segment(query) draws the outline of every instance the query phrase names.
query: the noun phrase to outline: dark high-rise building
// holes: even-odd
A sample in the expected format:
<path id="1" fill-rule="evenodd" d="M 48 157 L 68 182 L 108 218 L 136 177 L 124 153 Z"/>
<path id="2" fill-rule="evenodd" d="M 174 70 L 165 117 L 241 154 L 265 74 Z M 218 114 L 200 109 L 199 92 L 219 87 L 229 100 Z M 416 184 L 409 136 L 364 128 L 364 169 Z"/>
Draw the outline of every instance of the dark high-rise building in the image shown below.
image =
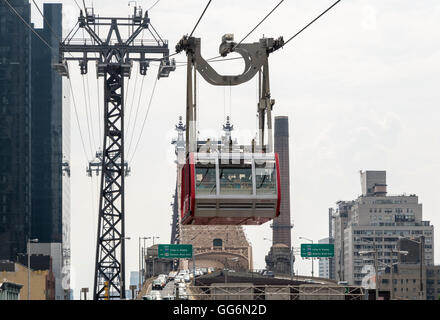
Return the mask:
<path id="1" fill-rule="evenodd" d="M 32 121 L 31 135 L 32 191 L 31 195 L 32 203 L 32 238 L 38 238 L 40 242 L 62 242 L 62 163 L 63 159 L 62 148 L 62 85 L 61 76 L 52 68 L 52 64 L 58 62 L 58 45 L 62 30 L 61 22 L 62 16 L 62 4 L 44 4 L 44 28 L 35 30 L 53 49 L 48 48 L 37 36 L 33 35 L 31 40 L 32 50 L 31 60 L 32 64 L 31 73 Z"/>
<path id="2" fill-rule="evenodd" d="M 55 294 L 55 299 L 65 299 L 68 289 L 67 280 L 63 285 L 63 279 L 69 276 L 70 256 L 70 233 L 69 178 L 68 171 L 63 177 L 63 164 L 68 166 L 69 142 L 64 136 L 68 131 L 64 130 L 63 99 L 66 103 L 68 97 L 63 96 L 62 79 L 52 66 L 58 62 L 59 50 L 59 42 L 62 37 L 62 4 L 44 4 L 43 11 L 43 29 L 35 28 L 35 32 L 49 44 L 50 48 L 34 34 L 31 35 L 31 98 L 32 102 L 31 139 L 31 179 L 32 183 L 31 194 L 32 219 L 31 238 L 39 238 L 39 243 L 32 246 L 33 252 L 52 256 L 54 274 L 56 279 Z M 64 105 L 67 112 L 69 104 Z M 68 90 L 64 90 L 67 95 Z"/>
<path id="3" fill-rule="evenodd" d="M 289 155 L 289 128 L 287 116 L 279 116 L 275 118 L 274 130 L 275 128 L 274 141 L 274 151 L 279 155 L 281 194 L 280 214 L 278 218 L 274 219 L 272 226 L 273 230 L 273 245 L 265 259 L 266 263 L 268 269 L 276 273 L 283 274 L 289 274 L 293 269 L 294 256 L 291 250 L 291 230 L 292 228 L 290 214 L 290 188 Z"/>
<path id="4" fill-rule="evenodd" d="M 31 66 L 31 32 L 26 25 L 22 22 L 5 2 L 1 0 L 0 5 L 0 258 L 15 260 L 17 253 L 26 253 L 26 240 L 30 230 L 31 204 L 31 94 L 30 90 Z M 28 1 L 22 0 L 9 0 L 9 2 L 17 12 L 25 21 L 30 22 L 30 6 Z"/>
<path id="5" fill-rule="evenodd" d="M 44 19 L 40 17 L 44 27 L 32 29 L 29 0 L 8 0 L 13 9 L 4 1 L 0 2 L 0 179 L 0 258 L 15 260 L 18 253 L 25 253 L 27 249 L 26 242 L 28 238 L 37 238 L 39 244 L 32 244 L 32 253 L 50 255 L 53 261 L 56 280 L 56 299 L 63 299 L 65 293 L 61 285 L 63 274 L 67 275 L 70 262 L 70 228 L 69 171 L 63 177 L 63 168 L 68 168 L 70 148 L 68 129 L 62 127 L 69 121 L 68 102 L 69 96 L 63 93 L 63 81 L 52 66 L 58 59 L 59 42 L 62 37 L 62 4 L 45 4 L 43 9 Z M 64 101 L 66 110 L 62 110 Z M 28 25 L 23 22 L 19 14 Z"/>

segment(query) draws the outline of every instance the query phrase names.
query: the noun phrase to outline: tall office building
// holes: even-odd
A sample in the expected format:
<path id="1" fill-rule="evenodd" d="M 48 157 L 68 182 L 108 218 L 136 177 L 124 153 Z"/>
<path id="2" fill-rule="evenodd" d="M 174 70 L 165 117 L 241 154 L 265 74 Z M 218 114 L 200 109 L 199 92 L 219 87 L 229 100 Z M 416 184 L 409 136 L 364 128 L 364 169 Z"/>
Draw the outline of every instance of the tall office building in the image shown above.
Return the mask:
<path id="1" fill-rule="evenodd" d="M 31 72 L 31 96 L 32 100 L 31 135 L 31 162 L 32 186 L 31 190 L 32 208 L 32 237 L 38 238 L 40 242 L 62 242 L 62 164 L 63 160 L 62 147 L 62 83 L 60 75 L 52 68 L 52 64 L 58 61 L 58 43 L 61 38 L 61 29 L 62 9 L 61 4 L 44 4 L 44 28 L 35 30 L 53 49 L 48 48 L 35 34 L 31 36 L 32 51 L 31 58 L 32 65 Z"/>
<path id="2" fill-rule="evenodd" d="M 353 206 L 355 201 L 337 201 L 337 208 L 334 210 L 332 227 L 333 226 L 334 255 L 335 279 L 338 281 L 344 281 L 345 277 L 344 268 L 344 231 L 347 226 L 351 216 Z"/>
<path id="3" fill-rule="evenodd" d="M 52 48 L 48 48 L 36 35 L 31 35 L 31 57 L 32 65 L 31 76 L 32 118 L 31 140 L 32 186 L 31 191 L 32 207 L 31 238 L 39 238 L 39 244 L 32 244 L 33 252 L 40 254 L 48 254 L 52 256 L 54 274 L 56 279 L 55 292 L 55 299 L 68 299 L 68 283 L 70 259 L 70 217 L 68 160 L 69 154 L 69 135 L 63 137 L 69 130 L 63 130 L 63 125 L 68 123 L 68 104 L 64 104 L 64 113 L 63 108 L 63 103 L 68 101 L 68 90 L 64 89 L 65 96 L 63 96 L 63 82 L 61 76 L 53 69 L 52 65 L 58 62 L 59 50 L 59 42 L 62 37 L 62 4 L 44 4 L 43 11 L 44 16 L 43 27 L 34 29 L 36 33 L 48 43 Z M 64 175 L 62 169 L 67 169 Z"/>
<path id="4" fill-rule="evenodd" d="M 289 158 L 289 122 L 287 116 L 276 116 L 274 126 L 275 131 L 274 136 L 274 151 L 278 153 L 280 170 L 281 196 L 280 213 L 279 217 L 274 220 L 271 226 L 273 230 L 273 244 L 268 254 L 265 259 L 267 268 L 277 273 L 290 274 L 293 267 L 294 257 L 291 251 L 291 231 L 292 227 L 290 213 L 290 181 Z"/>
<path id="5" fill-rule="evenodd" d="M 31 214 L 31 88 L 31 32 L 28 28 L 15 14 L 3 0 L 0 4 L 0 258 L 7 259 L 14 261 L 18 253 L 26 253 L 26 241 L 31 226 L 30 222 Z M 9 2 L 25 21 L 30 22 L 30 6 L 28 1 L 22 0 L 13 0 Z"/>
<path id="6" fill-rule="evenodd" d="M 334 244 L 334 236 L 333 232 L 334 232 L 333 224 L 334 216 L 334 212 L 333 208 L 330 208 L 328 213 L 329 223 L 329 232 L 328 241 L 327 243 L 335 245 Z M 335 259 L 334 255 L 331 257 L 326 258 L 328 261 L 328 278 L 332 280 L 336 280 L 335 271 Z"/>
<path id="7" fill-rule="evenodd" d="M 429 221 L 424 221 L 422 215 L 422 204 L 419 203 L 416 195 L 387 195 L 386 171 L 366 171 L 361 173 L 362 195 L 352 202 L 338 202 L 338 208 L 335 219 L 335 250 L 338 254 L 336 261 L 337 279 L 347 281 L 353 285 L 362 285 L 362 280 L 366 275 L 368 269 L 374 266 L 374 254 L 370 254 L 377 249 L 379 268 L 385 264 L 389 265 L 398 261 L 398 254 L 395 252 L 398 248 L 397 244 L 399 239 L 407 237 L 418 237 L 423 236 L 425 240 L 424 251 L 424 257 L 426 265 L 431 267 L 434 263 L 433 250 L 433 227 Z"/>
<path id="8" fill-rule="evenodd" d="M 14 0 L 9 2 L 16 12 L 3 1 L 0 5 L 0 97 L 2 118 L 0 117 L 0 243 L 0 258 L 15 260 L 17 254 L 27 252 L 26 242 L 28 238 L 38 239 L 39 244 L 33 244 L 31 254 L 51 254 L 56 280 L 56 299 L 64 299 L 68 294 L 68 272 L 70 261 L 70 228 L 69 173 L 68 166 L 70 149 L 68 95 L 63 95 L 62 80 L 52 67 L 53 63 L 58 62 L 58 45 L 62 35 L 62 4 L 44 4 L 43 28 L 34 28 L 34 32 L 20 19 L 19 14 L 32 28 L 29 1 Z M 65 168 L 66 174 L 62 176 Z"/>

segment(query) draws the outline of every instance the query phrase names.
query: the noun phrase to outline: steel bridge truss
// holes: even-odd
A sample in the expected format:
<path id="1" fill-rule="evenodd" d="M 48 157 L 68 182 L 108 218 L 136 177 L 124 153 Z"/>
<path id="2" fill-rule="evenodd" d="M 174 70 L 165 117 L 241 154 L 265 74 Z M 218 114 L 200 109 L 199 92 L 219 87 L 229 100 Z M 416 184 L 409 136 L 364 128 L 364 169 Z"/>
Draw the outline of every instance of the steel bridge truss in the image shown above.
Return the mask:
<path id="1" fill-rule="evenodd" d="M 144 16 L 140 7 L 135 7 L 133 16 L 121 18 L 100 17 L 94 14 L 93 8 L 87 8 L 86 17 L 81 10 L 76 26 L 60 45 L 60 62 L 54 66 L 61 75 L 69 76 L 67 61 L 79 61 L 81 75 L 88 73 L 88 62 L 96 61 L 97 77 L 104 77 L 104 133 L 101 169 L 102 171 L 101 180 L 95 270 L 93 296 L 95 300 L 125 299 L 125 202 L 124 197 L 125 187 L 124 183 L 126 174 L 124 147 L 124 77 L 130 77 L 133 61 L 138 61 L 140 68 L 139 73 L 145 76 L 151 60 L 160 62 L 157 78 L 167 77 L 171 71 L 175 71 L 175 60 L 169 60 L 168 43 L 161 38 L 151 24 L 146 11 Z M 90 39 L 83 38 L 79 40 L 73 38 L 79 29 L 83 29 Z M 124 40 L 121 35 L 121 27 L 128 28 L 129 37 Z M 147 30 L 154 40 L 144 40 L 142 34 Z M 105 37 L 100 36 L 100 29 L 106 30 Z M 158 54 L 163 57 L 156 58 L 150 56 Z"/>
<path id="2" fill-rule="evenodd" d="M 210 286 L 188 286 L 188 297 L 193 300 L 364 300 L 366 296 L 365 288 L 353 286 L 325 285 L 315 285 L 311 284 L 303 285 L 247 285 L 230 283 L 232 284 L 222 284 Z"/>

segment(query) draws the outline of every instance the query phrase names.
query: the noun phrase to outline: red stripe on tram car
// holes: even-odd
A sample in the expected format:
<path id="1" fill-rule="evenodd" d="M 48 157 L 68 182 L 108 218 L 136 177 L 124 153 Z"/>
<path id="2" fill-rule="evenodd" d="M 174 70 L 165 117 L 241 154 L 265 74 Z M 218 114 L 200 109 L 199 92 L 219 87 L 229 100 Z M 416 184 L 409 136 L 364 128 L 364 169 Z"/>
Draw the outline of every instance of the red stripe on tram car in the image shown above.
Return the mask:
<path id="1" fill-rule="evenodd" d="M 191 153 L 190 156 L 190 183 L 191 189 L 190 193 L 191 193 L 190 205 L 191 215 L 193 219 L 194 217 L 195 211 L 195 168 L 194 153 Z"/>
<path id="2" fill-rule="evenodd" d="M 277 201 L 276 216 L 277 218 L 280 214 L 280 210 L 281 194 L 281 188 L 280 175 L 279 162 L 279 158 L 278 153 L 275 153 L 276 166 L 277 182 Z"/>
<path id="3" fill-rule="evenodd" d="M 182 166 L 181 173 L 181 196 L 180 200 L 181 218 L 183 218 L 184 214 L 184 206 L 185 188 L 184 184 L 185 176 L 185 168 L 186 164 Z"/>

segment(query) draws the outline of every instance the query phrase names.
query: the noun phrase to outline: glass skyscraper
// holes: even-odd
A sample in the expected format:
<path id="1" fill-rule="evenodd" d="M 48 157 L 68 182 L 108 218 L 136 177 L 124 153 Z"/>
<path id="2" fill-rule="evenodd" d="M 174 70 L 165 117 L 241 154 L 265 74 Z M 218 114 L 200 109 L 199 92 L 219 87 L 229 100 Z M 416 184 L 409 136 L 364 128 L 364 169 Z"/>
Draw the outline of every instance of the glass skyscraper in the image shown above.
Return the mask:
<path id="1" fill-rule="evenodd" d="M 10 259 L 14 261 L 17 253 L 26 253 L 26 240 L 31 227 L 30 219 L 31 215 L 31 118 L 31 32 L 28 28 L 15 14 L 3 0 L 0 4 L 0 259 Z M 30 6 L 28 1 L 22 0 L 10 0 L 9 2 L 25 21 L 30 21 Z"/>
<path id="2" fill-rule="evenodd" d="M 37 238 L 40 245 L 33 245 L 32 253 L 51 254 L 56 280 L 56 297 L 61 299 L 64 294 L 63 289 L 68 290 L 68 280 L 62 278 L 68 278 L 70 265 L 70 173 L 69 168 L 70 146 L 70 131 L 69 99 L 68 90 L 63 90 L 63 80 L 51 66 L 58 61 L 58 50 L 62 35 L 62 4 L 44 4 L 43 28 L 33 28 L 38 38 L 17 15 L 18 13 L 31 27 L 30 5 L 28 0 L 7 0 L 17 12 L 15 13 L 4 0 L 0 2 L 0 198 L 0 259 L 16 260 L 17 253 L 26 253 L 26 238 Z M 50 49 L 39 37 L 46 41 Z"/>
<path id="3" fill-rule="evenodd" d="M 32 119 L 31 138 L 32 189 L 31 193 L 32 205 L 32 238 L 38 238 L 40 242 L 62 242 L 62 164 L 63 160 L 62 147 L 62 85 L 61 76 L 52 68 L 52 64 L 58 62 L 58 43 L 61 38 L 61 25 L 62 9 L 61 4 L 44 4 L 44 28 L 35 30 L 53 49 L 48 48 L 35 34 L 31 36 L 32 53 L 31 58 L 32 65 L 31 76 Z"/>

